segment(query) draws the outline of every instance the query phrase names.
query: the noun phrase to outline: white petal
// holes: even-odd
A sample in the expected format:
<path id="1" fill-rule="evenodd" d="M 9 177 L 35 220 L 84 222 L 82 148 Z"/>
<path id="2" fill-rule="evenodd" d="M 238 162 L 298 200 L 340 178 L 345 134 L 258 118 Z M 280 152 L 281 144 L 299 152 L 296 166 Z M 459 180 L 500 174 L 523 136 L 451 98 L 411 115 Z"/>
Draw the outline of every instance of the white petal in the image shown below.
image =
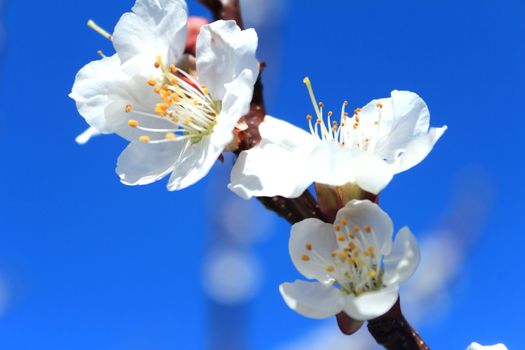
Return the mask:
<path id="1" fill-rule="evenodd" d="M 431 128 L 428 133 L 415 138 L 409 143 L 395 165 L 394 164 L 395 172 L 398 173 L 407 170 L 421 162 L 430 152 L 435 144 L 447 129 L 447 125 L 440 128 Z"/>
<path id="2" fill-rule="evenodd" d="M 220 20 L 203 26 L 197 39 L 196 54 L 196 59 L 198 80 L 207 86 L 212 97 L 216 100 L 222 100 L 226 92 L 225 84 L 234 80 L 246 69 L 249 73 L 249 78 L 248 85 L 253 86 L 257 77 L 259 71 L 258 62 L 255 55 L 258 41 L 256 32 L 252 29 L 242 30 L 236 25 L 234 21 L 226 21 Z"/>
<path id="3" fill-rule="evenodd" d="M 368 200 L 353 200 L 345 204 L 347 205 L 338 211 L 335 222 L 338 223 L 344 218 L 349 221 L 349 227 L 357 226 L 362 229 L 367 225 L 369 225 L 373 231 L 375 236 L 375 242 L 373 239 L 374 236 L 367 234 L 365 236 L 369 243 L 369 245 L 373 244 L 376 248 L 377 254 L 385 254 L 389 253 L 392 245 L 393 224 L 389 216 L 376 204 Z"/>
<path id="4" fill-rule="evenodd" d="M 163 139 L 165 136 L 165 132 L 147 132 L 134 128 L 128 126 L 128 121 L 132 119 L 138 121 L 140 126 L 148 128 L 159 129 L 174 129 L 174 124 L 165 119 L 163 119 L 154 112 L 156 104 L 160 101 L 158 96 L 146 82 L 148 78 L 142 75 L 136 75 L 132 78 L 115 83 L 109 96 L 111 102 L 104 111 L 107 128 L 130 141 L 136 141 L 141 135 L 147 135 L 153 140 Z M 126 105 L 131 105 L 131 112 L 126 112 Z M 145 116 L 137 112 L 147 113 L 151 116 Z"/>
<path id="5" fill-rule="evenodd" d="M 383 278 L 383 282 L 388 285 L 401 283 L 411 276 L 416 270 L 420 260 L 420 251 L 416 239 L 408 227 L 403 227 L 397 234 L 391 251 L 389 255 L 383 258 L 385 273 Z"/>
<path id="6" fill-rule="evenodd" d="M 231 172 L 231 181 L 228 187 L 242 198 L 248 199 L 254 196 L 281 196 L 292 198 L 300 196 L 313 180 L 306 167 L 306 158 L 316 144 L 315 138 L 303 130 L 283 121 L 267 115 L 264 121 L 260 124 L 259 129 L 262 138 L 260 143 L 250 150 L 241 152 Z"/>
<path id="7" fill-rule="evenodd" d="M 92 137 L 102 134 L 94 127 L 89 127 L 75 138 L 75 142 L 80 145 L 86 144 Z"/>
<path id="8" fill-rule="evenodd" d="M 379 153 L 383 155 L 386 159 L 391 159 L 396 150 L 404 148 L 413 137 L 425 134 L 428 132 L 430 120 L 429 110 L 425 102 L 415 93 L 408 91 L 399 91 L 395 90 L 391 92 L 390 104 L 392 109 L 391 111 L 392 115 L 390 117 L 384 108 L 381 110 L 382 116 L 380 123 L 382 124 L 384 120 L 389 123 L 388 127 L 381 126 L 380 139 L 376 147 Z"/>
<path id="9" fill-rule="evenodd" d="M 290 152 L 296 152 L 299 154 L 308 155 L 316 144 L 316 138 L 309 133 L 300 128 L 293 125 L 283 120 L 267 115 L 266 115 L 264 121 L 259 126 L 259 130 L 261 137 L 261 143 L 266 144 L 271 143 Z M 309 147 L 305 147 L 308 145 L 312 145 Z"/>
<path id="10" fill-rule="evenodd" d="M 233 140 L 233 130 L 240 118 L 248 113 L 253 91 L 253 82 L 250 71 L 244 69 L 235 80 L 225 84 L 225 94 L 222 99 L 221 112 L 217 118 L 217 122 L 213 129 L 212 138 L 211 142 L 216 146 L 223 148 Z"/>
<path id="11" fill-rule="evenodd" d="M 358 159 L 359 163 L 357 166 L 357 172 L 355 178 L 357 185 L 362 189 L 373 194 L 377 194 L 385 188 L 389 184 L 393 177 L 393 167 L 378 157 L 372 154 L 364 153 Z"/>
<path id="12" fill-rule="evenodd" d="M 222 148 L 218 148 L 211 144 L 210 137 L 205 137 L 199 142 L 192 144 L 188 144 L 186 149 L 175 162 L 173 172 L 168 183 L 168 190 L 173 191 L 183 189 L 195 183 L 207 175 L 217 160 L 223 150 Z"/>
<path id="13" fill-rule="evenodd" d="M 397 286 L 389 286 L 376 291 L 363 293 L 362 295 L 356 297 L 352 295 L 347 295 L 344 302 L 344 311 L 352 318 L 356 320 L 368 320 L 376 318 L 388 312 L 398 299 L 398 290 Z"/>
<path id="14" fill-rule="evenodd" d="M 308 282 L 300 280 L 290 283 L 284 283 L 280 285 L 279 289 L 282 296 L 287 305 L 293 310 L 306 317 L 317 319 L 327 318 L 337 314 L 342 310 L 341 303 L 342 296 L 339 290 L 331 286 L 325 284 Z"/>
<path id="15" fill-rule="evenodd" d="M 474 342 L 469 345 L 469 347 L 465 350 L 508 350 L 506 346 L 505 345 L 501 343 L 489 346 L 484 346 L 478 343 Z"/>
<path id="16" fill-rule="evenodd" d="M 145 143 L 137 141 L 130 143 L 118 158 L 116 171 L 120 178 L 122 183 L 129 185 L 143 185 L 152 183 L 164 177 L 173 170 L 174 163 L 184 146 L 181 142 L 170 142 L 158 144 Z"/>
<path id="17" fill-rule="evenodd" d="M 115 83 L 125 78 L 120 68 L 120 60 L 117 54 L 109 57 L 105 57 L 100 60 L 90 62 L 77 73 L 73 87 L 69 96 L 76 101 L 77 109 L 89 125 L 94 127 L 102 133 L 108 133 L 113 132 L 107 127 L 104 115 L 104 110 L 111 100 L 107 95 Z"/>
<path id="18" fill-rule="evenodd" d="M 115 28 L 113 36 L 113 43 L 116 50 L 123 62 L 141 54 L 148 54 L 152 60 L 151 64 L 153 64 L 158 54 L 164 59 L 165 64 L 176 64 L 184 51 L 186 39 L 187 31 L 186 25 L 187 21 L 187 8 L 184 0 L 137 0 L 132 10 L 133 12 L 125 13 L 120 19 Z"/>
<path id="19" fill-rule="evenodd" d="M 326 142 L 319 142 L 308 158 L 309 173 L 311 173 L 314 181 L 319 183 L 338 186 L 350 182 L 355 181 L 359 168 L 359 159 L 361 156 L 361 151 L 351 148 L 347 148 L 335 143 L 326 141 Z"/>
<path id="20" fill-rule="evenodd" d="M 329 264 L 333 264 L 332 252 L 337 249 L 337 243 L 333 229 L 333 225 L 314 218 L 309 218 L 293 225 L 291 231 L 289 243 L 289 252 L 293 263 L 299 272 L 307 278 L 319 280 L 321 282 L 327 282 L 332 279 L 325 269 Z M 311 244 L 311 251 L 306 247 Z"/>

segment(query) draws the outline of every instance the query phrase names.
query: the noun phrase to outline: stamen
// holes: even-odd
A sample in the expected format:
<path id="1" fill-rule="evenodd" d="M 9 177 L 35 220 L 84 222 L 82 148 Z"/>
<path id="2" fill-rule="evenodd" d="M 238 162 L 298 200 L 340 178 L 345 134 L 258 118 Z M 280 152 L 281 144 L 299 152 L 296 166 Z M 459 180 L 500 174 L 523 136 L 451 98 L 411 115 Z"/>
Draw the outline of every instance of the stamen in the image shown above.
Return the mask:
<path id="1" fill-rule="evenodd" d="M 150 140 L 151 140 L 149 136 L 143 135 L 139 137 L 139 141 L 146 143 L 150 142 Z"/>
<path id="2" fill-rule="evenodd" d="M 95 31 L 109 40 L 112 40 L 112 35 L 105 30 L 101 27 L 97 25 L 92 19 L 88 20 L 87 25 Z"/>

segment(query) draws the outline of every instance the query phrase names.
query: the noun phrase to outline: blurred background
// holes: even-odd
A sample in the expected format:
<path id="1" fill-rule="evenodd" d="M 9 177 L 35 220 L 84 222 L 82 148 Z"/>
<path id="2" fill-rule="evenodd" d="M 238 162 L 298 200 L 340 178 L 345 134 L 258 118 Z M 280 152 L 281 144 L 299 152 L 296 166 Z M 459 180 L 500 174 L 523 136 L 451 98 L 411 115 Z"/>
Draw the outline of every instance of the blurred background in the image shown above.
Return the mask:
<path id="1" fill-rule="evenodd" d="M 275 349 L 280 350 L 377 349 L 366 330 L 348 338 L 339 334 L 334 320 L 318 321 L 304 318 L 287 309 L 278 292 L 278 284 L 300 278 L 288 256 L 289 225 L 253 201 L 243 202 L 225 189 L 233 159 L 217 164 L 205 180 L 179 193 L 166 192 L 164 181 L 145 187 L 125 187 L 114 173 L 116 158 L 127 143 L 116 136 L 101 136 L 84 146 L 75 145 L 74 138 L 87 126 L 68 97 L 76 72 L 89 61 L 98 59 L 97 50 L 112 53 L 111 44 L 84 25 L 90 17 L 110 31 L 134 0 L 40 1 L 0 0 L 0 350 L 55 349 L 161 350 L 174 349 Z M 408 224 L 421 241 L 423 259 L 416 275 L 402 288 L 402 304 L 410 321 L 434 349 L 464 349 L 472 341 L 488 344 L 503 342 L 511 349 L 525 349 L 521 314 L 525 311 L 522 248 L 525 244 L 524 195 L 525 117 L 521 108 L 525 94 L 525 3 L 520 0 L 488 1 L 353 1 L 243 0 L 246 25 L 257 28 L 260 40 L 258 56 L 268 64 L 264 76 L 267 112 L 303 127 L 311 106 L 302 79 L 309 74 L 318 98 L 336 110 L 346 98 L 354 109 L 374 98 L 387 97 L 392 89 L 413 90 L 428 103 L 434 126 L 449 125 L 449 129 L 423 164 L 396 177 L 380 198 L 398 228 Z M 189 0 L 190 14 L 208 16 L 206 10 Z"/>

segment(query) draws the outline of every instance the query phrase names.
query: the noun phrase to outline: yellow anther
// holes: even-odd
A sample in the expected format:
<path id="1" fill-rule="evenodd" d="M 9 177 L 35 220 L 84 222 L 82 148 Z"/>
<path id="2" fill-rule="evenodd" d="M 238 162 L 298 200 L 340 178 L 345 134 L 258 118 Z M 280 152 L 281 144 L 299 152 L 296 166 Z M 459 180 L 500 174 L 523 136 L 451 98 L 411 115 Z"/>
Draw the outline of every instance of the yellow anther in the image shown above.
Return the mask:
<path id="1" fill-rule="evenodd" d="M 353 129 L 357 129 L 359 126 L 359 124 L 358 123 L 354 123 L 353 125 Z"/>
<path id="2" fill-rule="evenodd" d="M 311 83 L 309 77 L 306 77 L 303 79 L 303 83 L 307 85 L 311 85 Z"/>
<path id="3" fill-rule="evenodd" d="M 348 101 L 346 100 L 343 102 L 344 106 L 347 106 L 348 105 Z"/>
<path id="4" fill-rule="evenodd" d="M 128 113 L 132 111 L 132 106 L 131 104 L 127 104 L 125 107 L 125 112 Z"/>
<path id="5" fill-rule="evenodd" d="M 330 111 L 327 113 L 329 118 L 330 117 L 334 114 L 332 113 L 334 112 Z"/>
<path id="6" fill-rule="evenodd" d="M 329 264 L 326 268 L 326 271 L 330 273 L 335 271 L 335 267 L 334 266 L 330 264 L 330 266 Z"/>
<path id="7" fill-rule="evenodd" d="M 189 125 L 191 122 L 191 118 L 188 116 L 187 115 L 184 119 L 184 123 L 185 125 Z"/>
<path id="8" fill-rule="evenodd" d="M 376 102 L 376 107 L 380 109 L 384 107 L 383 106 L 382 104 L 378 102 L 377 104 Z"/>
<path id="9" fill-rule="evenodd" d="M 305 246 L 308 251 L 311 251 L 313 247 L 314 246 L 310 243 L 306 243 Z"/>
<path id="10" fill-rule="evenodd" d="M 316 121 L 317 124 L 321 124 L 322 123 L 322 119 L 318 118 Z"/>
<path id="11" fill-rule="evenodd" d="M 128 126 L 132 127 L 133 128 L 137 128 L 135 127 L 139 126 L 139 122 L 136 120 L 131 119 L 129 120 L 128 121 Z"/>
<path id="12" fill-rule="evenodd" d="M 372 230 L 370 225 L 365 225 L 364 227 L 364 231 L 368 232 L 366 233 L 371 233 L 371 229 Z"/>
<path id="13" fill-rule="evenodd" d="M 365 262 L 361 259 L 357 259 L 356 262 L 357 266 L 360 268 L 364 267 L 365 266 Z"/>
<path id="14" fill-rule="evenodd" d="M 339 224 L 334 224 L 334 230 L 336 231 L 340 231 L 341 227 L 341 225 Z"/>
<path id="15" fill-rule="evenodd" d="M 358 226 L 354 226 L 353 229 L 354 232 L 358 232 L 362 229 Z"/>
<path id="16" fill-rule="evenodd" d="M 302 260 L 306 262 L 310 260 L 310 257 L 308 255 L 304 254 L 303 256 L 302 254 L 301 260 Z"/>
<path id="17" fill-rule="evenodd" d="M 342 218 L 340 221 L 341 224 L 345 226 L 348 225 L 348 220 L 346 218 Z"/>
<path id="18" fill-rule="evenodd" d="M 175 65 L 171 64 L 169 67 L 169 69 L 172 74 L 176 74 L 177 73 L 177 69 Z"/>
<path id="19" fill-rule="evenodd" d="M 356 114 L 356 115 L 361 112 L 362 109 L 361 108 L 357 108 L 354 110 L 354 114 Z"/>
<path id="20" fill-rule="evenodd" d="M 97 53 L 98 54 L 102 57 L 105 58 L 106 56 L 102 50 L 98 50 Z"/>
<path id="21" fill-rule="evenodd" d="M 307 120 L 311 121 L 312 119 L 312 115 L 308 114 L 306 117 Z"/>
<path id="22" fill-rule="evenodd" d="M 164 116 L 167 114 L 167 110 L 169 107 L 169 105 L 165 103 L 158 103 L 155 108 L 155 113 L 159 115 Z"/>
<path id="23" fill-rule="evenodd" d="M 343 241 L 347 240 L 346 239 L 345 235 L 341 234 L 337 236 L 337 240 L 342 242 Z"/>
<path id="24" fill-rule="evenodd" d="M 145 135 L 143 135 L 139 137 L 139 141 L 146 143 L 148 143 L 150 141 L 150 137 Z"/>
<path id="25" fill-rule="evenodd" d="M 162 89 L 158 87 L 157 86 L 154 90 L 155 93 L 160 94 L 161 90 Z"/>
<path id="26" fill-rule="evenodd" d="M 349 236 L 351 239 L 355 239 L 356 237 L 357 236 L 353 233 L 351 232 L 350 231 Z"/>
<path id="27" fill-rule="evenodd" d="M 157 84 L 157 81 L 153 79 L 149 79 L 147 82 L 147 84 L 153 87 L 154 86 Z"/>
<path id="28" fill-rule="evenodd" d="M 319 107 L 322 107 L 320 108 L 324 107 L 324 103 L 323 102 L 319 102 Z"/>
<path id="29" fill-rule="evenodd" d="M 170 132 L 171 133 L 167 133 L 165 136 L 165 139 L 169 140 L 173 140 L 177 137 L 176 136 L 175 134 Z"/>
<path id="30" fill-rule="evenodd" d="M 370 278 L 374 278 L 377 274 L 375 270 L 371 269 L 368 271 L 368 275 Z"/>
<path id="31" fill-rule="evenodd" d="M 154 63 L 154 67 L 158 69 L 160 66 L 160 62 L 158 60 Z"/>

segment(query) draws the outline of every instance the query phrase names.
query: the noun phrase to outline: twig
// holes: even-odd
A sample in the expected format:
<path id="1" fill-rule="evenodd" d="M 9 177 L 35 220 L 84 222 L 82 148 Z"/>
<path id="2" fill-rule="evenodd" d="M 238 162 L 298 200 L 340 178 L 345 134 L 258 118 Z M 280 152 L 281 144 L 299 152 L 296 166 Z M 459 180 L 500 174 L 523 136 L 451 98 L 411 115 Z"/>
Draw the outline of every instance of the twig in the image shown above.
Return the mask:
<path id="1" fill-rule="evenodd" d="M 379 344 L 388 350 L 430 350 L 430 348 L 423 340 L 417 332 L 412 328 L 403 315 L 401 311 L 399 298 L 396 303 L 388 313 L 378 318 L 369 321 L 367 326 L 369 331 L 376 341 Z"/>
<path id="2" fill-rule="evenodd" d="M 223 19 L 224 20 L 235 20 L 238 26 L 242 29 L 244 28 L 242 18 L 239 0 L 197 0 L 202 4 L 208 8 L 214 17 L 215 20 Z"/>
<path id="3" fill-rule="evenodd" d="M 276 213 L 288 221 L 292 225 L 307 218 L 319 218 L 324 219 L 323 215 L 320 210 L 319 206 L 308 189 L 299 197 L 297 198 L 285 198 L 280 196 L 270 197 L 258 197 L 257 199 L 268 209 Z"/>

